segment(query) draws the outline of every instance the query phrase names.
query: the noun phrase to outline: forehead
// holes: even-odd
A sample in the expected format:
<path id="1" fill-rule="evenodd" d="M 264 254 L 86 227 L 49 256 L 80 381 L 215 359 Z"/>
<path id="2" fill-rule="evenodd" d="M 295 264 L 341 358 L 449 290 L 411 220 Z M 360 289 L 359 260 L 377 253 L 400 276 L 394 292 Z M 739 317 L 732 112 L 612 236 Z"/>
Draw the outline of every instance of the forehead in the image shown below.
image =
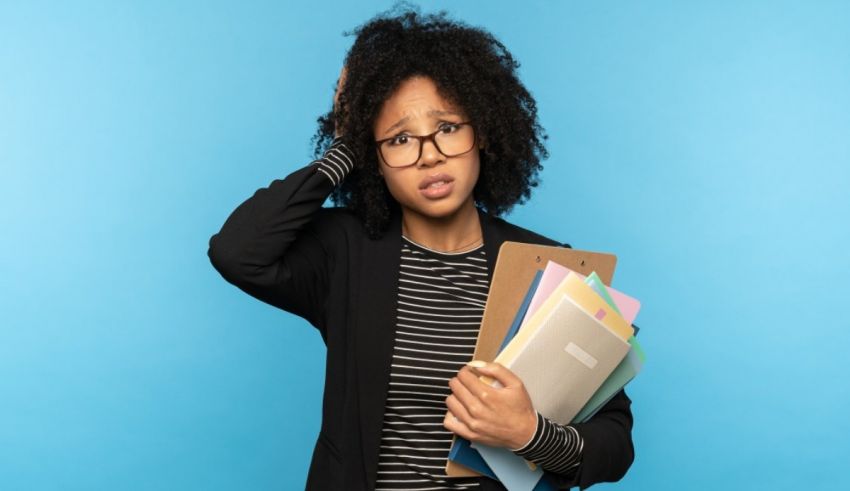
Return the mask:
<path id="1" fill-rule="evenodd" d="M 463 110 L 451 101 L 440 94 L 436 85 L 429 77 L 417 76 L 403 81 L 399 86 L 383 103 L 375 124 L 375 129 L 380 133 L 403 118 L 428 120 L 439 119 L 449 113 L 453 113 L 459 115 L 463 115 Z"/>

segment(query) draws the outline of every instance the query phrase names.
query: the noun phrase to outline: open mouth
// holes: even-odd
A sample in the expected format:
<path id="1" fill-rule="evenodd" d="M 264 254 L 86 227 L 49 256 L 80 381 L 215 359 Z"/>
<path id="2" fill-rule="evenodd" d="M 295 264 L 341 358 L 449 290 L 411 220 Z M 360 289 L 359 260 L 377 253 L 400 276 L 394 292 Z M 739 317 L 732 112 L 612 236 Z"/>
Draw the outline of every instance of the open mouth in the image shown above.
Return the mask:
<path id="1" fill-rule="evenodd" d="M 452 193 L 454 185 L 452 179 L 445 180 L 441 179 L 441 180 L 432 181 L 423 187 L 420 187 L 420 193 L 425 197 L 429 199 L 437 199 L 446 197 Z"/>

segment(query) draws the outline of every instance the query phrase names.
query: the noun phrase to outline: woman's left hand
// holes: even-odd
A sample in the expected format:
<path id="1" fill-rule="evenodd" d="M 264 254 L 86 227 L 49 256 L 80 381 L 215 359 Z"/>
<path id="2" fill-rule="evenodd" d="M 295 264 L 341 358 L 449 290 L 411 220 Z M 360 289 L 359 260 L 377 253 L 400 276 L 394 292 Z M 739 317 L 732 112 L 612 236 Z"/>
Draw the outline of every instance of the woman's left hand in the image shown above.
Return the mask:
<path id="1" fill-rule="evenodd" d="M 464 438 L 489 445 L 518 449 L 529 441 L 535 432 L 537 421 L 537 415 L 523 383 L 512 371 L 496 362 L 477 367 L 466 365 L 448 383 L 453 392 L 445 399 L 449 411 L 444 419 L 444 427 Z M 504 387 L 498 388 L 489 386 L 479 379 L 479 375 L 485 375 L 497 380 Z M 471 362 L 476 366 L 484 362 Z"/>

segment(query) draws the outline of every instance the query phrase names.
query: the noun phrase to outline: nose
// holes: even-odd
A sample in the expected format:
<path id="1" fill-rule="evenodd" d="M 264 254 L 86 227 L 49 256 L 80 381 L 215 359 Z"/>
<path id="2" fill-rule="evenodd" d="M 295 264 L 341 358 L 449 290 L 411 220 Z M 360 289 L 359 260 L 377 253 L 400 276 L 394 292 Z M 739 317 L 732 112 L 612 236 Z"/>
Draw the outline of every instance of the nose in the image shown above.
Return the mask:
<path id="1" fill-rule="evenodd" d="M 438 149 L 432 139 L 430 139 L 422 142 L 422 148 L 420 158 L 417 163 L 417 167 L 429 167 L 434 166 L 445 161 L 445 157 Z"/>

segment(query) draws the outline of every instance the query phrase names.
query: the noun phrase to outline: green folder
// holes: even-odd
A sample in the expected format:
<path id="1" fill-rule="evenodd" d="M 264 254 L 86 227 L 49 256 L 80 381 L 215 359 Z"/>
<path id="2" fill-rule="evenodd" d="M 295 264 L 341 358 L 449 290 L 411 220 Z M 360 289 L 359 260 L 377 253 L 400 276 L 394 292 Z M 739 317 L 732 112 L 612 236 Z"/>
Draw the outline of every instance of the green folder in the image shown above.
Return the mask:
<path id="1" fill-rule="evenodd" d="M 626 356 L 589 400 L 572 421 L 574 423 L 582 423 L 588 420 L 618 392 L 629 382 L 634 378 L 641 369 L 645 361 L 645 353 L 635 337 L 631 336 L 628 340 L 630 349 Z M 584 281 L 616 311 L 620 313 L 613 300 L 607 292 L 604 284 L 596 273 L 592 272 Z"/>

